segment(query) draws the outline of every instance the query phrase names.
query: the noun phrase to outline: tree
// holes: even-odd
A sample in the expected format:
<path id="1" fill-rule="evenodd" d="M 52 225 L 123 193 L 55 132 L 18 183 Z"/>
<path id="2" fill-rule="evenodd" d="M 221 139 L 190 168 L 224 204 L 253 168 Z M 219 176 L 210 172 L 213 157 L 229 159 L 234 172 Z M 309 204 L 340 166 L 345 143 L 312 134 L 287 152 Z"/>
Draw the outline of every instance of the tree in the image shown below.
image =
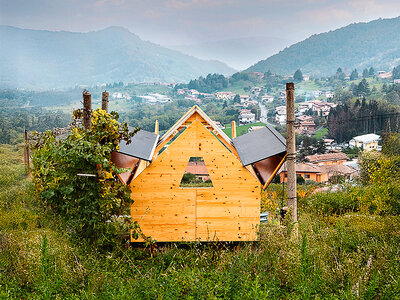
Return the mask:
<path id="1" fill-rule="evenodd" d="M 358 73 L 357 69 L 354 69 L 351 74 L 350 76 L 350 80 L 352 81 L 358 79 L 359 74 Z"/>
<path id="2" fill-rule="evenodd" d="M 356 96 L 365 96 L 363 97 L 370 95 L 370 92 L 369 85 L 365 78 L 363 78 L 360 83 L 359 83 L 355 92 L 356 92 Z"/>
<path id="3" fill-rule="evenodd" d="M 240 99 L 240 95 L 236 94 L 233 100 L 234 103 L 241 103 Z"/>
<path id="4" fill-rule="evenodd" d="M 339 67 L 336 72 L 335 77 L 336 79 L 343 80 L 345 79 L 345 74 L 341 68 Z"/>
<path id="5" fill-rule="evenodd" d="M 369 76 L 369 72 L 367 68 L 364 69 L 362 74 L 363 78 L 368 78 Z"/>
<path id="6" fill-rule="evenodd" d="M 297 71 L 295 72 L 293 77 L 295 81 L 299 82 L 303 81 L 303 75 L 300 69 L 297 69 L 299 70 L 295 70 Z"/>
<path id="7" fill-rule="evenodd" d="M 369 72 L 368 70 L 369 76 L 370 77 L 374 77 L 375 73 L 375 71 L 373 67 L 370 67 Z"/>
<path id="8" fill-rule="evenodd" d="M 316 147 L 316 153 L 319 154 L 325 154 L 326 152 L 326 147 L 325 143 L 323 139 L 319 139 L 321 140 L 318 140 Z"/>
<path id="9" fill-rule="evenodd" d="M 400 79 L 400 65 L 398 66 L 393 68 L 392 75 L 393 79 Z"/>

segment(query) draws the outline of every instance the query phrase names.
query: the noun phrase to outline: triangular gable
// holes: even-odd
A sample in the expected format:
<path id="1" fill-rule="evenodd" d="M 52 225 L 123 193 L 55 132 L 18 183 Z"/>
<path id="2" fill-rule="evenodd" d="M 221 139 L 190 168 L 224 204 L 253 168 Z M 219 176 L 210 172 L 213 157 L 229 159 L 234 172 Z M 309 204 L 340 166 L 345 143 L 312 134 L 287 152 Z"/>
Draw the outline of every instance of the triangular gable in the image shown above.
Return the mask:
<path id="1" fill-rule="evenodd" d="M 233 145 L 232 141 L 207 115 L 199 106 L 195 105 L 164 134 L 160 139 L 158 143 L 155 151 L 155 155 L 181 130 L 187 127 L 187 123 L 191 123 L 195 120 L 201 121 L 212 133 L 216 135 L 219 140 L 233 153 L 238 157 L 235 147 Z"/>

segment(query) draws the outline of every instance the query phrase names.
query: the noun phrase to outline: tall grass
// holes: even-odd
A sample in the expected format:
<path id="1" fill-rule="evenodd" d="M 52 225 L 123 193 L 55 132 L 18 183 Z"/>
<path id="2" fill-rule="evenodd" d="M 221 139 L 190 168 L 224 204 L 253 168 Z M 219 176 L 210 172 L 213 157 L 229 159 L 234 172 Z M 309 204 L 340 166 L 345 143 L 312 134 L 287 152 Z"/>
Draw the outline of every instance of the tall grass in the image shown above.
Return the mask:
<path id="1" fill-rule="evenodd" d="M 352 299 L 363 298 L 398 299 L 400 294 L 400 217 L 396 216 L 365 214 L 348 209 L 336 215 L 336 210 L 326 210 L 323 214 L 316 204 L 315 209 L 303 203 L 299 218 L 299 238 L 288 235 L 286 228 L 271 224 L 260 227 L 260 242 L 233 244 L 166 244 L 151 253 L 148 249 L 133 248 L 126 244 L 117 245 L 112 252 L 100 253 L 66 232 L 56 216 L 46 216 L 38 206 L 32 190 L 30 180 L 26 178 L 20 158 L 21 152 L 19 148 L 8 146 L 0 146 L 0 181 L 2 185 L 0 200 L 0 298 L 38 298 L 42 299 L 65 298 L 102 299 L 156 299 L 194 298 L 273 299 L 281 298 L 296 299 L 323 298 L 334 299 Z"/>

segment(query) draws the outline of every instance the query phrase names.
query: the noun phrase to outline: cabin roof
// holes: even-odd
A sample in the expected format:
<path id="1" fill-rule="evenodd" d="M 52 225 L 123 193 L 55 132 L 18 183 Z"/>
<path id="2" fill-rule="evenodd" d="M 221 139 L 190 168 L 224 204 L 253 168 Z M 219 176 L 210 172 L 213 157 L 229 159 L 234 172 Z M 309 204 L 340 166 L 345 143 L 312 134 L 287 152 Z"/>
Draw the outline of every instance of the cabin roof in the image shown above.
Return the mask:
<path id="1" fill-rule="evenodd" d="M 197 112 L 208 124 L 208 125 L 212 127 L 213 131 L 217 132 L 220 137 L 225 140 L 228 144 L 232 144 L 232 140 L 219 128 L 216 124 L 199 106 L 195 105 L 174 124 L 160 139 L 158 144 L 161 144 L 171 136 L 175 135 L 177 131 L 191 116 Z"/>
<path id="2" fill-rule="evenodd" d="M 123 139 L 119 144 L 119 152 L 130 156 L 148 161 L 151 161 L 155 150 L 156 145 L 159 139 L 159 135 L 148 131 L 143 130 L 139 130 L 131 139 L 131 143 L 127 144 Z"/>
<path id="3" fill-rule="evenodd" d="M 286 152 L 286 144 L 285 139 L 272 127 L 268 125 L 262 128 L 248 133 L 233 139 L 233 143 L 244 166 L 254 163 L 275 155 Z"/>

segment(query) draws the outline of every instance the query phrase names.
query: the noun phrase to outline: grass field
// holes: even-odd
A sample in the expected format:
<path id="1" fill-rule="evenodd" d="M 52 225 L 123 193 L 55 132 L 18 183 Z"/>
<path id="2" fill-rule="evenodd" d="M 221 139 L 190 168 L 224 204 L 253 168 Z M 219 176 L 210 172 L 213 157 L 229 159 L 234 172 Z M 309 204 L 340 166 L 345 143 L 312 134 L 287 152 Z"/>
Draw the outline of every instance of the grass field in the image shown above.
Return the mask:
<path id="1" fill-rule="evenodd" d="M 212 243 L 205 244 L 191 243 L 176 243 L 161 245 L 157 248 L 132 248 L 125 241 L 111 249 L 101 251 L 81 240 L 74 239 L 73 232 L 65 229 L 58 216 L 46 214 L 36 197 L 31 179 L 26 177 L 23 164 L 21 147 L 0 145 L 0 285 L 0 298 L 5 299 L 215 299 L 223 298 L 236 299 L 400 299 L 400 216 L 383 216 L 349 212 L 323 213 L 309 207 L 309 198 L 303 198 L 299 193 L 299 223 L 297 235 L 291 226 L 284 227 L 277 222 L 260 227 L 260 238 L 258 242 L 234 244 Z M 328 194 L 320 199 L 326 209 L 335 203 L 341 205 L 337 194 Z"/>
<path id="2" fill-rule="evenodd" d="M 248 133 L 248 129 L 253 126 L 265 126 L 265 124 L 261 122 L 258 122 L 254 123 L 245 125 L 237 126 L 236 128 L 236 132 L 237 136 L 244 135 L 242 134 Z M 231 139 L 232 135 L 232 131 L 231 124 L 227 124 L 223 130 L 225 134 L 227 134 Z"/>
<path id="3" fill-rule="evenodd" d="M 320 139 L 324 138 L 328 133 L 328 129 L 326 128 L 320 128 L 320 129 L 314 132 L 313 136 L 319 140 Z"/>

